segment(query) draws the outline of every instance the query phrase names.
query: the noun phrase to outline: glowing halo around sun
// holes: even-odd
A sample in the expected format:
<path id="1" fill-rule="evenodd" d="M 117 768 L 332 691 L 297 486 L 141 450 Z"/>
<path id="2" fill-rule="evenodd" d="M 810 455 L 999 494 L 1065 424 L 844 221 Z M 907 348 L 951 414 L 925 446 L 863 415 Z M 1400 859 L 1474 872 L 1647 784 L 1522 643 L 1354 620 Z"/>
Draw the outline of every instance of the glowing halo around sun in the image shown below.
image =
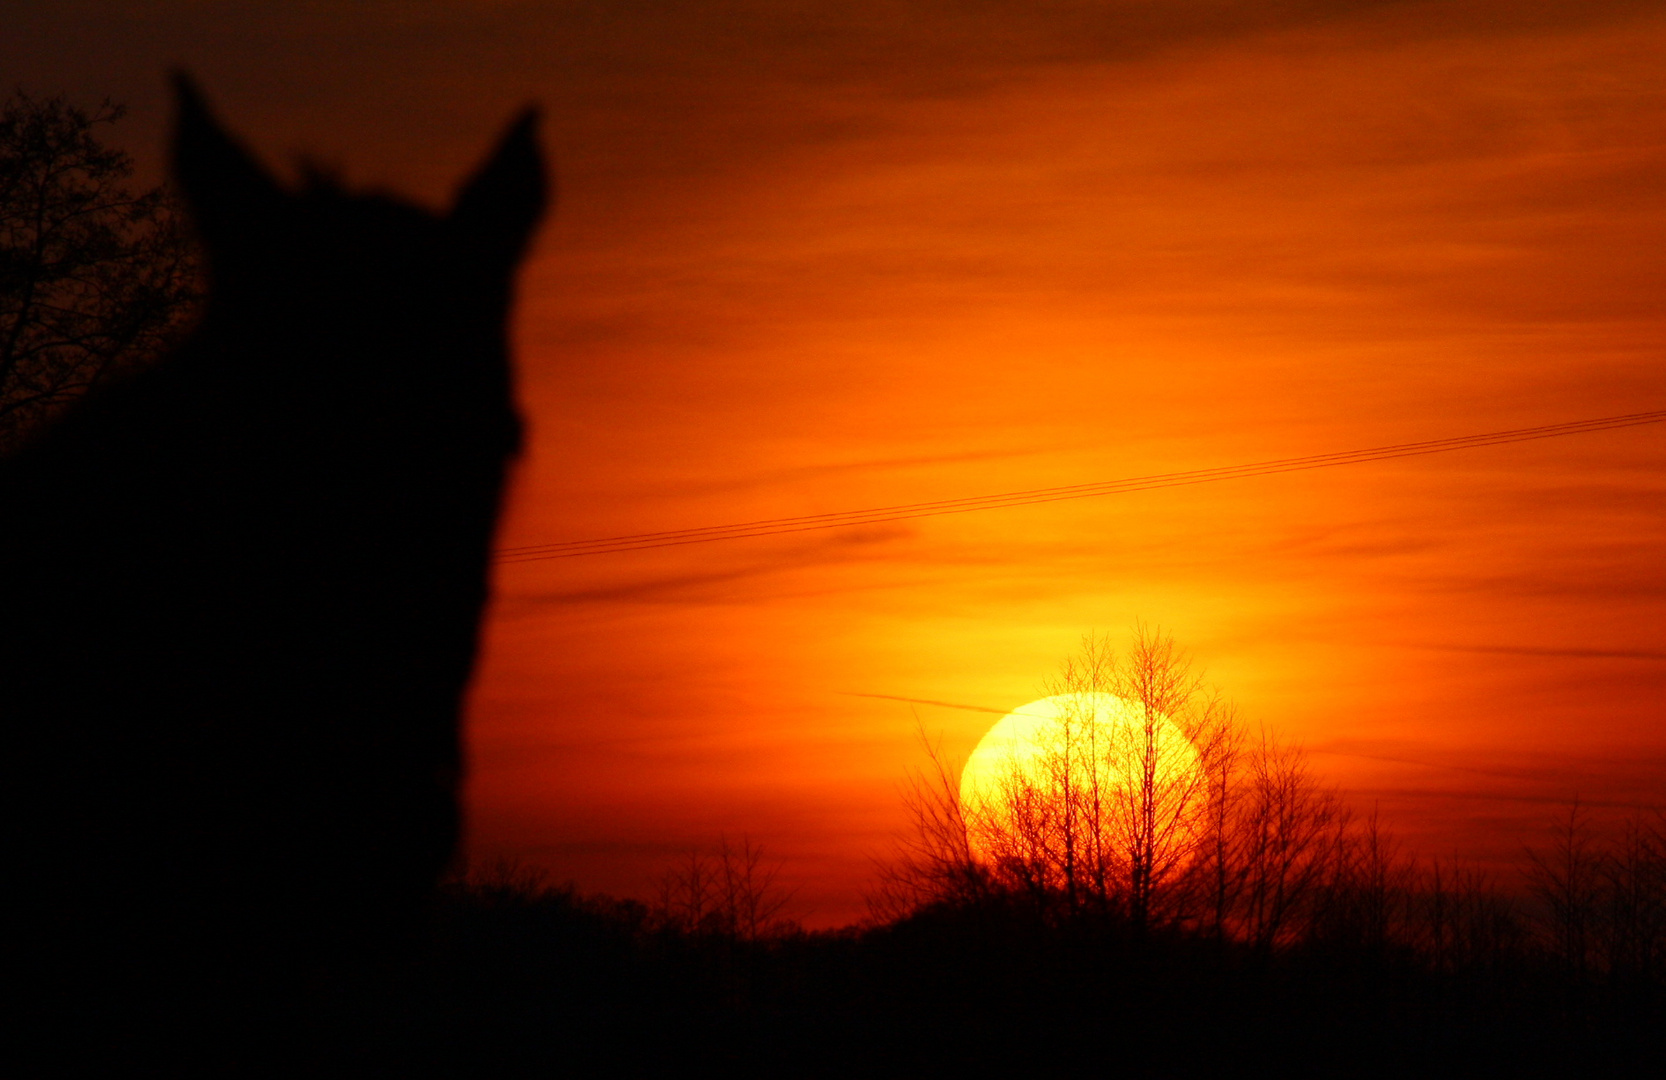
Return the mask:
<path id="1" fill-rule="evenodd" d="M 1056 695 L 1031 702 L 1007 714 L 984 735 L 963 767 L 959 792 L 974 855 L 987 859 L 989 837 L 1003 828 L 1010 816 L 1015 793 L 1027 791 L 1044 799 L 1061 790 L 1064 776 L 1076 791 L 1097 790 L 1105 799 L 1126 804 L 1144 786 L 1159 813 L 1170 794 L 1188 788 L 1202 767 L 1196 748 L 1177 724 L 1161 714 L 1151 715 L 1148 734 L 1146 712 L 1139 704 L 1109 693 L 1085 692 Z M 1148 762 L 1152 771 L 1149 781 L 1144 780 Z"/>

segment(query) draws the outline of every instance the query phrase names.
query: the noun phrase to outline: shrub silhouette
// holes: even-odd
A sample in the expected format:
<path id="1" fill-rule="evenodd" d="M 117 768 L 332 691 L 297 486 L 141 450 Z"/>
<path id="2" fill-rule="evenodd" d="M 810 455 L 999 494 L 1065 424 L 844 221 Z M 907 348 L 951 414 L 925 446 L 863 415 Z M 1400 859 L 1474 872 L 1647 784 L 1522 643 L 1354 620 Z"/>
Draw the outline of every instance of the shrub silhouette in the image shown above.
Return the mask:
<path id="1" fill-rule="evenodd" d="M 457 839 L 458 705 L 471 669 L 504 470 L 519 443 L 505 330 L 514 273 L 545 202 L 545 176 L 530 111 L 518 119 L 443 216 L 312 178 L 298 191 L 279 185 L 213 118 L 189 80 L 178 76 L 173 170 L 205 251 L 209 280 L 205 315 L 188 341 L 156 368 L 92 396 L 6 464 L 1 479 L 0 701 L 10 747 L 10 893 L 21 918 L 12 943 L 41 1010 L 82 1015 L 113 1046 L 126 1037 L 200 1044 L 213 1031 L 254 1056 L 270 1052 L 246 1032 L 273 1030 L 298 1009 L 307 1023 L 323 997 L 354 998 L 353 981 L 402 952 Z"/>

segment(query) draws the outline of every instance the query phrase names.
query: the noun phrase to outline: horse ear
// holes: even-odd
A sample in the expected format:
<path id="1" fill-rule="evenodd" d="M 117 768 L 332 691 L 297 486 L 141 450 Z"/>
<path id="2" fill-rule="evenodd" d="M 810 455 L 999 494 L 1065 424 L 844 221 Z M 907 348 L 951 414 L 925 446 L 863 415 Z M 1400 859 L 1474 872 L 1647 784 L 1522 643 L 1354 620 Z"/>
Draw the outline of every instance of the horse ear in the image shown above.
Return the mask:
<path id="1" fill-rule="evenodd" d="M 543 158 L 535 133 L 538 116 L 535 107 L 527 107 L 509 127 L 487 159 L 459 191 L 449 219 L 469 244 L 506 271 L 518 263 L 547 204 L 549 183 Z"/>
<path id="2" fill-rule="evenodd" d="M 174 178 L 187 203 L 204 244 L 212 251 L 229 235 L 243 234 L 266 223 L 284 195 L 272 177 L 238 141 L 228 134 L 211 113 L 194 81 L 181 70 L 172 76 L 177 108 L 172 163 Z"/>

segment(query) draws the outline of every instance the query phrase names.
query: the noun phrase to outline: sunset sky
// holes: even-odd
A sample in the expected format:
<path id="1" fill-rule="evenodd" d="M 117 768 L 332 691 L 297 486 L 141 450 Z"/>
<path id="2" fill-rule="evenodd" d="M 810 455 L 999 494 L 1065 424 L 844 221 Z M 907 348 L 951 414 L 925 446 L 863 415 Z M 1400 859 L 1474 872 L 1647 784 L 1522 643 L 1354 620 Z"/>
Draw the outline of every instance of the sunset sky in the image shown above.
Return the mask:
<path id="1" fill-rule="evenodd" d="M 525 271 L 515 332 L 529 433 L 501 543 L 526 545 L 1069 485 L 1666 408 L 1666 11 L 1659 3 L 1109 2 L 307 2 L 8 0 L 0 34 L 0 82 L 131 106 L 114 135 L 159 180 L 169 65 L 189 67 L 232 127 L 282 169 L 304 152 L 367 184 L 440 206 L 518 105 L 539 101 L 561 196 Z M 1137 621 L 1169 630 L 1249 719 L 1307 745 L 1315 768 L 1420 853 L 1506 862 L 1576 795 L 1602 814 L 1666 803 L 1666 424 L 1425 457 L 846 529 L 501 566 L 469 716 L 471 851 L 516 856 L 590 889 L 644 896 L 675 854 L 747 834 L 780 861 L 808 924 L 858 918 L 873 859 L 906 825 L 898 785 L 922 761 L 915 720 L 962 756 L 1000 713 L 1036 698 L 1087 631 L 1123 638 Z"/>

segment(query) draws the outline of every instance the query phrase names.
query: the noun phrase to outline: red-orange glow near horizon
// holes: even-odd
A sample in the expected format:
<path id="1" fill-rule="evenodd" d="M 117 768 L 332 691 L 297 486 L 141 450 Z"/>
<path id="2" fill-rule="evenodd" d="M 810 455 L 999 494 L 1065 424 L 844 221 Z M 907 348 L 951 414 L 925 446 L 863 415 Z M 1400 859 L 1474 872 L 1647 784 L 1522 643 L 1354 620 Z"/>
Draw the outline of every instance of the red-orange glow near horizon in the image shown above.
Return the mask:
<path id="1" fill-rule="evenodd" d="M 363 179 L 438 202 L 520 102 L 541 100 L 562 199 L 524 275 L 514 336 L 531 435 L 499 544 L 519 547 L 1096 482 L 1666 409 L 1666 16 L 1649 4 L 1143 3 L 618 5 L 514 4 L 304 5 L 276 32 L 239 5 L 90 5 L 40 5 L 0 46 L 9 80 L 132 103 L 131 146 L 155 172 L 166 67 L 189 64 L 233 123 L 276 161 L 299 146 Z M 500 565 L 468 722 L 470 851 L 539 864 L 585 888 L 643 896 L 677 852 L 746 834 L 775 859 L 812 926 L 860 917 L 872 862 L 907 824 L 898 786 L 921 758 L 916 723 L 962 757 L 995 718 L 1037 697 L 1087 630 L 1119 635 L 1138 620 L 1170 632 L 1244 714 L 1308 748 L 1315 770 L 1420 853 L 1506 860 L 1568 798 L 1612 814 L 1666 801 L 1666 438 L 1658 425 L 1160 490 L 695 545 Z"/>

